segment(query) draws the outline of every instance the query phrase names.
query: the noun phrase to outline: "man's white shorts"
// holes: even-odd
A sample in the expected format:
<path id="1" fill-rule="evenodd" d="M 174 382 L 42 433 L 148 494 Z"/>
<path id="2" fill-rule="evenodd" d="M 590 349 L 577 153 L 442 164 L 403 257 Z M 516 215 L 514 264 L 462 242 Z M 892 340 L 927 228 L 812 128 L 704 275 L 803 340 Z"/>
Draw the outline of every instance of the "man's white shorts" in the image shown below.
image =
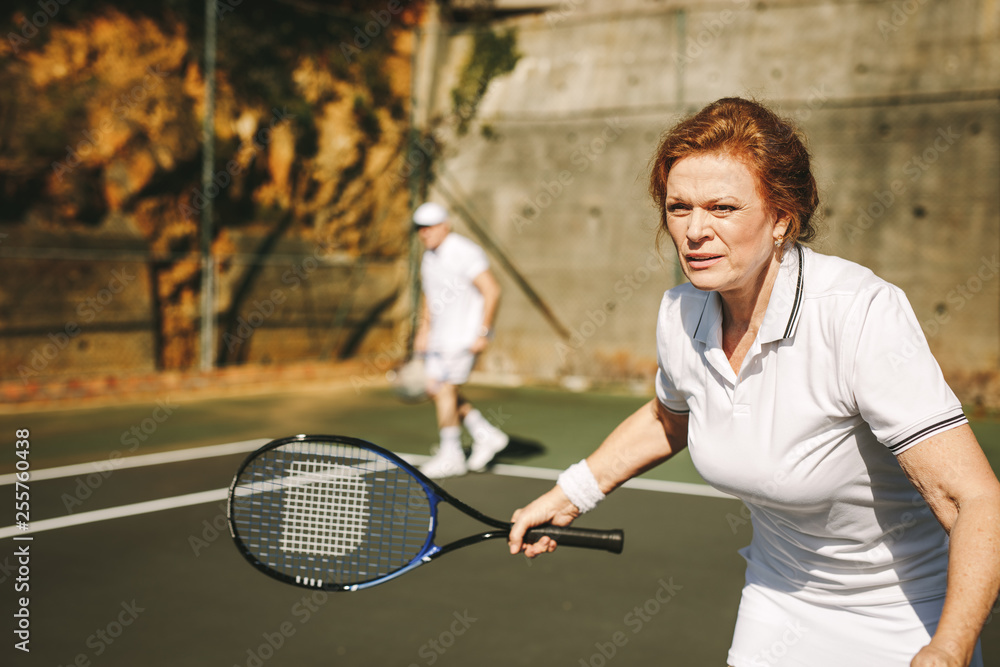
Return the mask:
<path id="1" fill-rule="evenodd" d="M 467 382 L 477 356 L 467 350 L 457 351 L 427 351 L 425 359 L 425 371 L 428 381 L 433 384 L 442 384 L 461 385 Z"/>

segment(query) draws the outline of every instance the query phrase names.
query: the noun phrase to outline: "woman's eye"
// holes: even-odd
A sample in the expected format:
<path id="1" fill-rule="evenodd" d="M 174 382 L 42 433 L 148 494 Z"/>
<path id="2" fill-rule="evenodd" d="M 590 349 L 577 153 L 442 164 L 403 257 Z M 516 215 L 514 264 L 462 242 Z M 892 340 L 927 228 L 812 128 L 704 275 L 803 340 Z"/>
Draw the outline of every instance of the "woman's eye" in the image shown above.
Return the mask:
<path id="1" fill-rule="evenodd" d="M 690 207 L 685 204 L 674 203 L 667 206 L 667 212 L 673 214 L 681 214 L 690 210 Z"/>

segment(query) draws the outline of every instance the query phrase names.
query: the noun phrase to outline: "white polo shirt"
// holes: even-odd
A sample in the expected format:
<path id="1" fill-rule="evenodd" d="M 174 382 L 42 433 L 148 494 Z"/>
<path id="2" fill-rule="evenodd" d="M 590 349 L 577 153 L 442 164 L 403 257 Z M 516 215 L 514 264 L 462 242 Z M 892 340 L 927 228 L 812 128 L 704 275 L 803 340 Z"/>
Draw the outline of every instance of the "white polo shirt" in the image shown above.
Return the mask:
<path id="1" fill-rule="evenodd" d="M 797 246 L 785 253 L 762 325 L 738 375 L 734 373 L 722 349 L 721 296 L 684 284 L 667 292 L 661 304 L 657 333 L 659 368 L 656 384 L 657 398 L 670 411 L 689 414 L 689 448 L 696 469 L 712 486 L 742 499 L 749 509 L 753 526 L 752 542 L 740 552 L 748 562 L 746 579 L 816 603 L 862 604 L 924 598 L 944 593 L 946 579 L 948 537 L 893 457 L 927 438 L 967 422 L 958 399 L 947 386 L 903 291 L 856 264 Z"/>
<path id="2" fill-rule="evenodd" d="M 490 267 L 484 251 L 472 241 L 451 231 L 436 249 L 424 251 L 421 266 L 422 288 L 431 316 L 428 350 L 432 352 L 454 352 L 468 349 L 476 339 L 483 323 L 484 301 L 482 294 L 473 284 L 473 280 Z"/>

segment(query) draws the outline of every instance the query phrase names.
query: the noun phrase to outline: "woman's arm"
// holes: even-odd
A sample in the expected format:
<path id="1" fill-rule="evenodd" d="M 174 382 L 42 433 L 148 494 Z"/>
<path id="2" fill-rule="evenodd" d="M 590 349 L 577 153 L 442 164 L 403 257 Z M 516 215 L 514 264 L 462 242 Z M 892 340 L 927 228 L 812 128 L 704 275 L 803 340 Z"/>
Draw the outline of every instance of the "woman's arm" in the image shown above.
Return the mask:
<path id="1" fill-rule="evenodd" d="M 1000 589 L 1000 485 L 969 425 L 964 425 L 932 437 L 907 450 L 898 457 L 900 465 L 916 488 L 923 496 L 950 537 L 947 593 L 940 622 L 930 644 L 922 649 L 912 661 L 912 667 L 966 667 L 972 657 L 976 642 Z"/>
<path id="2" fill-rule="evenodd" d="M 657 399 L 653 399 L 623 421 L 586 460 L 602 492 L 607 494 L 629 479 L 656 466 L 686 448 L 688 417 L 668 412 Z M 509 544 L 512 555 L 522 551 L 529 557 L 556 549 L 556 543 L 545 536 L 533 545 L 522 542 L 526 529 L 546 523 L 563 526 L 572 522 L 580 513 L 558 485 L 529 505 L 514 512 L 512 519 L 514 523 L 510 533 Z"/>

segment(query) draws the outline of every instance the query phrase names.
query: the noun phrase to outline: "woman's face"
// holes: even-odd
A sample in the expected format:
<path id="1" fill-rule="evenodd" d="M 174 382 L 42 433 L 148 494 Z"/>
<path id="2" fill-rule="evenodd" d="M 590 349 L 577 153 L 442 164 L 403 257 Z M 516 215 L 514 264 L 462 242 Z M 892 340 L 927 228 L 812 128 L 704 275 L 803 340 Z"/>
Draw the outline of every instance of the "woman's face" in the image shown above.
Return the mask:
<path id="1" fill-rule="evenodd" d="M 667 177 L 665 206 L 668 231 L 675 245 L 684 274 L 695 287 L 702 290 L 718 291 L 725 297 L 755 297 L 775 256 L 775 241 L 786 232 L 787 220 L 771 213 L 757 191 L 755 177 L 743 163 L 725 154 L 713 153 L 684 157 L 673 165 Z"/>

